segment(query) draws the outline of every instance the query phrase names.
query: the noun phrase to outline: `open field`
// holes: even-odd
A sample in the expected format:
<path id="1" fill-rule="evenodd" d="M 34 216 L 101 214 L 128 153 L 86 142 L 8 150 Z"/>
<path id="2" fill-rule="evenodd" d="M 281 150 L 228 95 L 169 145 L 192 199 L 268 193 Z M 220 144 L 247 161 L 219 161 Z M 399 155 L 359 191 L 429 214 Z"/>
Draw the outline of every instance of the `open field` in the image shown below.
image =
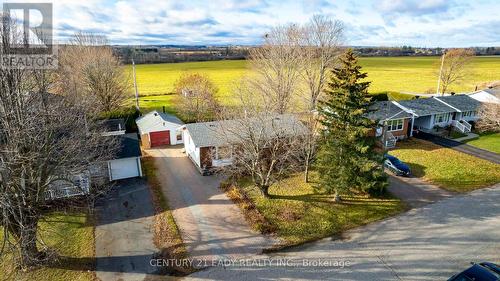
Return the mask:
<path id="1" fill-rule="evenodd" d="M 437 75 L 436 71 L 438 67 L 439 57 L 362 57 L 358 60 L 368 74 L 368 80 L 372 82 L 370 89 L 371 92 L 393 91 L 398 92 L 423 92 L 429 89 L 435 90 Z M 154 95 L 171 93 L 175 82 L 183 72 L 199 72 L 208 75 L 216 84 L 219 88 L 220 95 L 223 96 L 230 92 L 232 85 L 238 81 L 247 71 L 247 62 L 243 60 L 227 60 L 221 61 L 154 64 L 147 64 L 137 65 L 137 78 L 140 95 Z M 500 57 L 476 57 L 472 64 L 472 72 L 464 83 L 451 87 L 455 91 L 472 91 L 478 83 L 500 79 Z M 131 71 L 131 66 L 126 67 Z"/>
<path id="2" fill-rule="evenodd" d="M 451 191 L 461 192 L 465 192 L 484 187 L 500 182 L 500 165 L 466 154 L 459 152 L 449 148 L 445 148 L 423 140 L 412 139 L 410 140 L 399 142 L 397 148 L 389 153 L 410 165 L 413 175 L 421 178 Z"/>
<path id="3" fill-rule="evenodd" d="M 467 144 L 490 151 L 500 154 L 500 133 L 488 133 L 486 134 L 480 134 L 479 138 L 467 141 L 466 142 Z"/>
<path id="4" fill-rule="evenodd" d="M 404 210 L 404 205 L 397 199 L 390 197 L 375 198 L 362 195 L 345 196 L 342 203 L 334 203 L 332 194 L 319 194 L 314 192 L 313 183 L 304 183 L 303 178 L 303 173 L 292 176 L 270 187 L 269 192 L 272 198 L 268 199 L 264 198 L 255 186 L 247 181 L 239 183 L 241 189 L 249 198 L 258 210 L 265 218 L 279 237 L 283 239 L 284 245 L 294 245 L 324 237 L 337 235 L 346 230 L 394 215 Z M 241 211 L 246 212 L 253 209 L 243 207 Z M 314 172 L 310 175 L 313 180 L 318 175 Z"/>
<path id="5" fill-rule="evenodd" d="M 41 237 L 48 247 L 56 251 L 62 257 L 59 261 L 52 265 L 25 272 L 13 271 L 13 264 L 12 255 L 7 253 L 2 254 L 2 258 L 0 261 L 0 280 L 39 280 L 54 281 L 67 280 L 88 281 L 95 280 L 94 272 L 88 271 L 94 268 L 95 259 L 94 256 L 94 229 L 92 223 L 87 215 L 83 213 L 63 213 L 57 212 L 49 215 L 45 220 L 51 224 L 49 229 L 47 222 L 40 222 L 39 225 Z M 3 237 L 2 229 L 0 229 L 0 235 Z"/>
<path id="6" fill-rule="evenodd" d="M 136 65 L 139 94 L 142 96 L 140 105 L 145 110 L 166 106 L 167 111 L 175 113 L 176 96 L 172 95 L 165 95 L 173 92 L 175 81 L 185 72 L 199 72 L 208 75 L 219 88 L 218 99 L 224 104 L 230 104 L 234 101 L 231 97 L 232 90 L 244 74 L 248 73 L 247 62 L 243 60 L 227 60 L 223 61 L 194 62 L 180 63 L 150 64 Z M 372 82 L 370 89 L 371 93 L 388 92 L 423 92 L 435 89 L 439 57 L 361 57 L 359 59 L 364 71 L 368 72 L 368 80 Z M 474 90 L 476 85 L 481 83 L 500 79 L 500 57 L 476 57 L 472 64 L 472 72 L 464 83 L 453 86 L 451 90 L 458 92 Z M 402 99 L 401 95 L 393 94 L 394 99 Z M 131 66 L 126 67 L 131 71 Z"/>

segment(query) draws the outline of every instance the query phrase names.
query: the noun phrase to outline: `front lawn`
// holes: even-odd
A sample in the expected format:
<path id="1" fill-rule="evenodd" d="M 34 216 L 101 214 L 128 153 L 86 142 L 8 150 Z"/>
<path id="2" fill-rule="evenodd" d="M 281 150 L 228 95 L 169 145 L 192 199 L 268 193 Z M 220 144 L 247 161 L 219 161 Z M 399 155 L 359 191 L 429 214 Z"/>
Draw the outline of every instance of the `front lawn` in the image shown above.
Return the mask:
<path id="1" fill-rule="evenodd" d="M 254 185 L 247 181 L 239 183 L 241 191 L 245 193 L 255 206 L 259 213 L 263 215 L 273 231 L 282 239 L 285 245 L 293 245 L 330 236 L 337 235 L 346 230 L 394 215 L 404 210 L 404 205 L 397 199 L 391 197 L 373 198 L 363 195 L 344 197 L 345 201 L 341 203 L 334 203 L 332 194 L 315 194 L 312 184 L 303 182 L 303 174 L 297 174 L 270 187 L 269 193 L 273 195 L 271 199 L 265 199 Z M 248 205 L 238 204 L 244 213 L 253 210 Z M 262 231 L 261 226 L 251 221 L 254 227 Z M 312 178 L 317 175 L 312 174 Z"/>
<path id="2" fill-rule="evenodd" d="M 92 220 L 84 213 L 77 212 L 73 213 L 68 213 L 56 212 L 49 215 L 44 222 L 39 222 L 40 236 L 47 245 L 61 256 L 60 260 L 52 265 L 42 267 L 26 272 L 22 272 L 14 268 L 14 261 L 10 252 L 3 253 L 0 262 L 0 280 L 44 280 L 49 281 L 72 280 L 84 281 L 95 280 L 95 276 L 93 271 L 95 262 L 94 226 Z M 3 239 L 2 229 L 0 229 L 0 240 Z"/>
<path id="3" fill-rule="evenodd" d="M 487 133 L 483 134 L 480 134 L 479 138 L 474 139 L 472 140 L 466 141 L 467 144 L 490 151 L 500 154 L 500 133 Z"/>
<path id="4" fill-rule="evenodd" d="M 466 154 L 422 140 L 413 139 L 408 141 L 399 142 L 397 148 L 389 153 L 410 165 L 414 176 L 423 178 L 425 180 L 451 191 L 461 192 L 465 192 L 484 187 L 500 182 L 500 165 Z"/>

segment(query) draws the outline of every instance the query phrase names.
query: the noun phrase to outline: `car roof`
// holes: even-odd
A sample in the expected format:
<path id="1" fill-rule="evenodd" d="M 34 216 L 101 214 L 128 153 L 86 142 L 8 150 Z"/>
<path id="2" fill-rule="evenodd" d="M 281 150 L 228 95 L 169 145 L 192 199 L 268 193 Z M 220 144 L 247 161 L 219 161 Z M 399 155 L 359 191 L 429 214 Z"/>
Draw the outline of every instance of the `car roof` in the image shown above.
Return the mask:
<path id="1" fill-rule="evenodd" d="M 500 275 L 487 267 L 484 266 L 480 264 L 475 264 L 463 272 L 463 274 L 472 279 L 473 277 L 475 280 L 488 281 L 496 281 L 500 280 Z"/>

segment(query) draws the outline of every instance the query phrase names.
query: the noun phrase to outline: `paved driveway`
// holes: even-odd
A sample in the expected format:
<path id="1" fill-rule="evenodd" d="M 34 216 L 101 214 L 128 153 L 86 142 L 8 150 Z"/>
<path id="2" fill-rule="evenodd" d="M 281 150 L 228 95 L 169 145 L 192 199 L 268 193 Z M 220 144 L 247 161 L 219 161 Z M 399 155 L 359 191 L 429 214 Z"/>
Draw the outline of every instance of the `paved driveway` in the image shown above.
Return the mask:
<path id="1" fill-rule="evenodd" d="M 144 280 L 149 273 L 153 273 L 155 269 L 149 265 L 151 257 L 157 250 L 153 243 L 153 236 L 152 227 L 154 212 L 148 187 L 144 179 L 132 179 L 122 181 L 104 198 L 97 203 L 98 221 L 95 232 L 96 244 L 96 273 L 98 278 L 103 281 L 112 281 L 117 280 L 124 281 L 129 280 L 133 281 Z"/>
<path id="2" fill-rule="evenodd" d="M 453 140 L 444 138 L 442 137 L 433 135 L 428 133 L 421 132 L 415 137 L 422 139 L 432 142 L 435 144 L 450 148 L 460 152 L 475 156 L 482 159 L 493 162 L 493 163 L 500 164 L 500 154 L 495 153 Z"/>
<path id="3" fill-rule="evenodd" d="M 394 195 L 413 208 L 420 207 L 455 195 L 455 193 L 447 191 L 436 186 L 425 182 L 418 178 L 412 177 L 401 177 L 390 174 L 389 179 L 389 185 L 388 190 Z"/>
<path id="4" fill-rule="evenodd" d="M 260 253 L 262 249 L 271 245 L 274 241 L 250 229 L 239 209 L 219 188 L 220 179 L 214 176 L 202 176 L 195 168 L 193 164 L 182 152 L 182 148 L 177 146 L 160 149 L 153 149 L 146 151 L 154 157 L 163 190 L 167 197 L 174 217 L 191 258 L 210 261 L 220 259 L 246 256 Z"/>
<path id="5" fill-rule="evenodd" d="M 274 280 L 278 279 L 291 280 L 367 280 L 371 281 L 382 280 L 445 280 L 456 272 L 468 267 L 470 261 L 480 261 L 487 260 L 500 263 L 500 186 L 475 191 L 469 194 L 450 198 L 412 210 L 397 217 L 368 225 L 345 233 L 346 239 L 342 240 L 326 239 L 271 256 L 260 256 L 260 258 L 274 258 L 274 266 L 248 267 L 231 266 L 225 267 L 215 267 L 192 274 L 188 279 L 197 280 Z M 308 262 L 317 261 L 330 263 L 316 266 L 304 266 L 304 260 Z M 343 268 L 334 265 L 341 265 L 342 262 L 350 261 L 350 265 Z M 281 258 L 281 263 L 289 266 L 275 266 Z"/>

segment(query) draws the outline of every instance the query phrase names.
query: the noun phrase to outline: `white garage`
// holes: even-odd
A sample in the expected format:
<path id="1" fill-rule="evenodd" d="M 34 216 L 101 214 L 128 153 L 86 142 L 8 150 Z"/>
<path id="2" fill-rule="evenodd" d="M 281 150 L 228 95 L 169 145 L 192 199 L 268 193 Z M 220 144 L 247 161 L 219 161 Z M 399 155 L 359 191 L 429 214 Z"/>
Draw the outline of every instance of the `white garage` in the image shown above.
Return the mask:
<path id="1" fill-rule="evenodd" d="M 140 157 L 131 157 L 133 158 L 128 158 L 112 160 L 108 161 L 109 177 L 111 181 L 116 180 L 122 179 L 142 176 L 141 170 Z"/>
<path id="2" fill-rule="evenodd" d="M 116 153 L 114 159 L 107 162 L 108 176 L 109 180 L 111 181 L 142 176 L 141 161 L 140 162 L 141 152 L 138 137 L 136 133 L 130 133 L 126 134 L 111 136 L 110 137 L 118 138 L 118 140 L 120 147 Z"/>

